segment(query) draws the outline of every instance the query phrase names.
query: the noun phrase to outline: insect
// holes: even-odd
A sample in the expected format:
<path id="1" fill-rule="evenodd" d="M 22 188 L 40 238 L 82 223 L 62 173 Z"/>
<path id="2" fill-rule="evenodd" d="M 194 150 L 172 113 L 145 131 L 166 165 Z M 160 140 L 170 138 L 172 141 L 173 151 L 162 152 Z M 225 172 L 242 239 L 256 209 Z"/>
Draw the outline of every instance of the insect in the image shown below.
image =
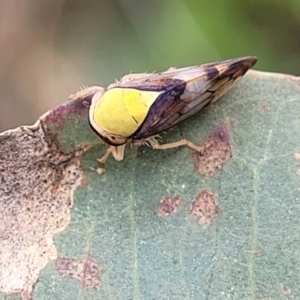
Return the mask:
<path id="1" fill-rule="evenodd" d="M 107 152 L 99 161 L 104 164 L 111 154 L 117 161 L 121 161 L 124 156 L 125 145 L 130 140 L 136 146 L 147 144 L 151 145 L 153 149 L 166 149 L 185 145 L 203 154 L 204 149 L 185 139 L 165 144 L 159 144 L 157 140 L 158 134 L 169 129 L 175 125 L 193 115 L 208 105 L 214 102 L 230 89 L 236 80 L 243 76 L 257 61 L 256 57 L 249 56 L 196 66 L 176 69 L 173 68 L 161 73 L 147 74 L 130 74 L 125 76 L 119 81 L 110 85 L 106 89 L 98 87 L 98 91 L 93 95 L 89 111 L 89 121 L 92 128 L 109 146 Z M 91 87 L 78 93 L 82 95 L 87 94 L 96 87 Z"/>

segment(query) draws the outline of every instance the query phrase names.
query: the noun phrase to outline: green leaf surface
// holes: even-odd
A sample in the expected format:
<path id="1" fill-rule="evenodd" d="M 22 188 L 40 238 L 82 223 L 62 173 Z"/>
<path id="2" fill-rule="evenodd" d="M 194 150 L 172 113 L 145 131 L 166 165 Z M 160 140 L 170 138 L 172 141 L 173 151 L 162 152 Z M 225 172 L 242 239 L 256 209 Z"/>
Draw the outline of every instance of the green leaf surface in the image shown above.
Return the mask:
<path id="1" fill-rule="evenodd" d="M 249 71 L 247 75 L 228 92 L 221 100 L 162 135 L 163 142 L 176 141 L 183 137 L 193 142 L 201 144 L 221 127 L 226 127 L 233 155 L 212 178 L 202 177 L 195 168 L 192 151 L 186 147 L 160 151 L 145 147 L 135 148 L 127 147 L 124 161 L 117 162 L 110 158 L 103 175 L 96 172 L 100 166 L 96 159 L 104 155 L 106 147 L 89 128 L 86 115 L 66 118 L 59 128 L 53 118 L 48 118 L 46 124 L 57 138 L 62 148 L 68 151 L 88 145 L 95 144 L 82 157 L 82 166 L 87 182 L 75 191 L 70 226 L 53 238 L 59 257 L 82 261 L 92 260 L 95 264 L 101 283 L 96 290 L 71 277 L 61 275 L 55 261 L 49 263 L 41 273 L 33 292 L 33 299 L 278 299 L 297 298 L 300 294 L 300 238 L 299 231 L 300 196 L 300 162 L 297 155 L 300 150 L 300 79 L 292 76 Z M 191 202 L 205 189 L 215 196 L 219 212 L 211 224 L 201 225 L 190 213 Z M 168 216 L 158 214 L 161 198 L 177 196 L 181 199 L 178 211 Z M 5 299 L 16 299 L 14 294 Z"/>

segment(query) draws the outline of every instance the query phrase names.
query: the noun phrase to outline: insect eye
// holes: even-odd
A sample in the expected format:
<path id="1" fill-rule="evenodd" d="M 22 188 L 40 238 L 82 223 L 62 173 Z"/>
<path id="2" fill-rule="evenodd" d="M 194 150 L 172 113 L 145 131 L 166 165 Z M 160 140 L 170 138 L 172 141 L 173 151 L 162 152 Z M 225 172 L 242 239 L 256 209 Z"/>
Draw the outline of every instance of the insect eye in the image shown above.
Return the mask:
<path id="1" fill-rule="evenodd" d="M 112 143 L 119 145 L 122 145 L 126 143 L 127 141 L 127 139 L 122 137 L 112 135 L 107 137 L 109 138 L 107 139 L 110 139 Z"/>
<path id="2" fill-rule="evenodd" d="M 118 146 L 123 145 L 127 142 L 127 138 L 122 137 L 113 135 L 109 135 L 103 136 L 100 135 L 101 138 L 108 144 L 114 146 Z"/>

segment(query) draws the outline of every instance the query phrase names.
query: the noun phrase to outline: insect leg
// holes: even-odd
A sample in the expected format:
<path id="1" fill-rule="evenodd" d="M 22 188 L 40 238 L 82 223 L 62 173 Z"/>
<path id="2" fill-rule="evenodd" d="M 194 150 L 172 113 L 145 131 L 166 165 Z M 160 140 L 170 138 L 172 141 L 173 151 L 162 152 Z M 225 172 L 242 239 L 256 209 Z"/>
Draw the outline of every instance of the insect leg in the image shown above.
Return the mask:
<path id="1" fill-rule="evenodd" d="M 166 149 L 175 148 L 173 147 L 187 146 L 192 149 L 198 152 L 202 155 L 204 154 L 204 147 L 198 146 L 185 139 L 180 140 L 176 142 L 164 144 L 159 144 L 155 137 L 151 137 L 147 139 L 147 140 L 154 150 L 155 149 L 162 150 Z"/>
<path id="2" fill-rule="evenodd" d="M 113 156 L 115 160 L 119 161 L 123 160 L 124 156 L 124 153 L 126 144 L 119 146 L 110 146 L 107 150 L 105 154 L 102 158 L 98 159 L 98 160 L 101 164 L 105 164 L 107 159 L 111 155 Z"/>

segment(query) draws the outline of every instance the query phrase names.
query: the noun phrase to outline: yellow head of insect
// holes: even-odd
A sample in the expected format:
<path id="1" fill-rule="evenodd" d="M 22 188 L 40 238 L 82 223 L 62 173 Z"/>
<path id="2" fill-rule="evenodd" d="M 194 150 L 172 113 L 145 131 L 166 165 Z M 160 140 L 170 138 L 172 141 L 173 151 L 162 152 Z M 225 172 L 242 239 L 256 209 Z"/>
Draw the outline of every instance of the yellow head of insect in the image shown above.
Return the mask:
<path id="1" fill-rule="evenodd" d="M 113 88 L 101 94 L 95 94 L 93 98 L 89 116 L 91 125 L 94 129 L 106 143 L 116 146 L 124 144 L 127 142 L 128 138 L 134 134 L 142 124 L 147 116 L 152 105 L 155 101 L 160 93 L 161 92 L 143 91 L 131 88 Z"/>

